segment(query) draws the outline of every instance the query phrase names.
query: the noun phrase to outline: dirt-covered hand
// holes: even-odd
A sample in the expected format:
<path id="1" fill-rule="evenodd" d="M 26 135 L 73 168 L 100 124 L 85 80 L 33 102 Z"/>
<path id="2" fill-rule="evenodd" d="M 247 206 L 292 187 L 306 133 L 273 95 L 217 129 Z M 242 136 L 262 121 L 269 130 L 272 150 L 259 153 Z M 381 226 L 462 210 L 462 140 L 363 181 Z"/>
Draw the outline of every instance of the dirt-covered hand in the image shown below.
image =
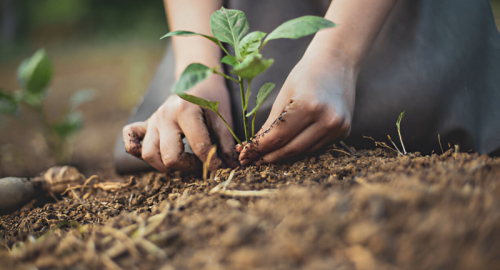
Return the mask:
<path id="1" fill-rule="evenodd" d="M 147 121 L 133 123 L 124 127 L 123 132 L 124 143 L 127 152 L 146 161 L 159 171 L 164 172 L 171 170 L 189 171 L 199 169 L 200 163 L 205 161 L 212 146 L 217 143 L 224 162 L 215 154 L 210 162 L 210 170 L 215 170 L 225 165 L 230 166 L 235 166 L 234 154 L 234 139 L 224 124 L 215 113 L 208 110 L 204 110 L 199 106 L 185 101 L 176 95 L 171 95 Z M 232 119 L 230 111 L 230 98 L 223 79 L 213 76 L 191 89 L 188 93 L 213 101 L 220 101 L 219 111 L 223 115 L 230 125 L 232 125 Z M 186 137 L 195 155 L 184 152 L 183 135 Z M 212 141 L 210 134 L 213 134 L 216 141 Z"/>
<path id="2" fill-rule="evenodd" d="M 294 68 L 288 77 L 274 103 L 270 114 L 267 120 L 252 142 L 236 148 L 240 153 L 239 160 L 242 165 L 248 165 L 255 161 L 257 165 L 274 162 L 306 152 L 316 151 L 321 147 L 337 138 L 345 137 L 349 134 L 354 105 L 354 91 L 357 72 L 352 63 L 345 55 L 340 52 L 331 56 L 321 54 L 319 50 L 308 50 L 302 59 Z"/>

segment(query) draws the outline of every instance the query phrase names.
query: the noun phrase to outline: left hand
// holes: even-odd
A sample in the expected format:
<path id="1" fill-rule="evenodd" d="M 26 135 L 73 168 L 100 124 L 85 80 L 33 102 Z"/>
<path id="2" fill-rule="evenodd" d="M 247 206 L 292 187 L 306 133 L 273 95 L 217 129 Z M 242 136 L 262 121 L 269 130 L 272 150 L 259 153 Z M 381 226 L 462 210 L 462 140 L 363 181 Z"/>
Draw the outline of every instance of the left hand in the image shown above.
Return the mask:
<path id="1" fill-rule="evenodd" d="M 274 103 L 269 117 L 253 141 L 243 146 L 236 146 L 240 153 L 239 160 L 242 165 L 250 165 L 254 160 L 256 165 L 274 162 L 307 152 L 313 152 L 337 138 L 343 138 L 349 134 L 354 107 L 355 89 L 357 70 L 348 56 L 340 52 L 328 55 L 320 52 L 325 50 L 309 50 L 290 73 Z"/>

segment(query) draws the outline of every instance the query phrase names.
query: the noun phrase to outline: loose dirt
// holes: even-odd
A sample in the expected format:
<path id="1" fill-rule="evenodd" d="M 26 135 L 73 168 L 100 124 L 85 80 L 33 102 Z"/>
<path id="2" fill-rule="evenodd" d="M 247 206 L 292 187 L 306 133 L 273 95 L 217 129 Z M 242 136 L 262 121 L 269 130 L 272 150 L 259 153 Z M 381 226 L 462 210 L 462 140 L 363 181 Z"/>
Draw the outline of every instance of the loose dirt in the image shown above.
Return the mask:
<path id="1" fill-rule="evenodd" d="M 111 188 L 104 188 L 104 179 L 94 178 L 85 186 L 72 189 L 58 201 L 39 207 L 35 202 L 12 214 L 0 216 L 0 260 L 4 269 L 26 269 L 35 266 L 39 269 L 335 269 L 500 269 L 500 159 L 469 153 L 454 153 L 451 149 L 440 155 L 422 156 L 417 153 L 401 157 L 386 149 L 351 151 L 334 147 L 318 155 L 283 164 L 220 170 L 205 179 L 201 176 L 151 173 L 135 176 Z"/>

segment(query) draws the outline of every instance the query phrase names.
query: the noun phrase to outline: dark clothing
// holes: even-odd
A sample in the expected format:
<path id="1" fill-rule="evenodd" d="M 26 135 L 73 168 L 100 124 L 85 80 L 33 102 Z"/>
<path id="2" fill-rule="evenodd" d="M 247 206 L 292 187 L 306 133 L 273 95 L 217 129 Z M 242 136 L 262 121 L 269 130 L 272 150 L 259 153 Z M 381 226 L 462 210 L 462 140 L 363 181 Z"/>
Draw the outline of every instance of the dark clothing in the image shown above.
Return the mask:
<path id="1" fill-rule="evenodd" d="M 428 152 L 439 149 L 438 138 L 439 133 L 443 146 L 458 144 L 463 151 L 471 149 L 483 154 L 488 154 L 500 149 L 500 108 L 497 104 L 500 100 L 500 37 L 496 28 L 489 0 L 463 0 L 451 1 L 441 0 L 400 0 L 395 6 L 362 64 L 356 87 L 356 100 L 351 134 L 346 141 L 357 147 L 372 147 L 374 143 L 362 137 L 362 134 L 385 142 L 387 133 L 397 139 L 396 121 L 402 110 L 407 111 L 400 126 L 407 151 Z M 331 1 L 291 0 L 234 0 L 226 2 L 226 7 L 245 11 L 252 31 L 258 30 L 268 33 L 287 20 L 306 15 L 324 16 Z M 289 73 L 302 56 L 313 37 L 307 37 L 297 40 L 274 40 L 268 43 L 261 53 L 266 57 L 276 59 L 272 67 L 254 80 L 249 106 L 251 111 L 256 93 L 265 82 L 275 82 L 276 88 L 257 114 L 257 129 L 266 121 L 275 98 Z M 164 89 L 170 89 L 173 84 L 173 55 L 170 50 L 165 56 L 143 102 L 129 122 L 146 120 L 170 94 Z M 238 85 L 228 81 L 232 102 L 232 110 L 237 136 L 244 137 Z M 116 152 L 124 153 L 123 142 L 119 139 Z M 117 164 L 118 172 L 131 172 L 121 170 Z"/>

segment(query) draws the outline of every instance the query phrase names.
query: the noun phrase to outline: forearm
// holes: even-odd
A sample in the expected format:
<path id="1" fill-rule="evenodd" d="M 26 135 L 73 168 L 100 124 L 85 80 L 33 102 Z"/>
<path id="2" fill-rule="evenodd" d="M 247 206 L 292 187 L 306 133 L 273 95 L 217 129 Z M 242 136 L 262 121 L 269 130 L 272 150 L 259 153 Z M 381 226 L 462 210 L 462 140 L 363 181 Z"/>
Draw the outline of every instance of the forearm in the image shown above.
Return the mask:
<path id="1" fill-rule="evenodd" d="M 212 35 L 210 25 L 210 18 L 211 14 L 220 8 L 222 4 L 222 0 L 164 0 L 165 7 L 170 31 L 182 30 L 186 30 L 208 35 Z M 175 75 L 177 80 L 186 67 L 190 64 L 195 62 L 203 64 L 210 67 L 220 65 L 221 53 L 221 49 L 214 43 L 202 37 L 196 36 L 183 37 L 181 36 L 173 36 L 172 40 L 175 56 Z"/>
<path id="2" fill-rule="evenodd" d="M 314 37 L 310 47 L 315 50 L 320 50 L 324 53 L 331 54 L 342 54 L 353 62 L 353 65 L 358 66 L 368 51 L 394 5 L 397 0 L 333 0 L 325 16 L 325 18 L 336 23 L 338 26 L 333 28 L 321 31 Z"/>

